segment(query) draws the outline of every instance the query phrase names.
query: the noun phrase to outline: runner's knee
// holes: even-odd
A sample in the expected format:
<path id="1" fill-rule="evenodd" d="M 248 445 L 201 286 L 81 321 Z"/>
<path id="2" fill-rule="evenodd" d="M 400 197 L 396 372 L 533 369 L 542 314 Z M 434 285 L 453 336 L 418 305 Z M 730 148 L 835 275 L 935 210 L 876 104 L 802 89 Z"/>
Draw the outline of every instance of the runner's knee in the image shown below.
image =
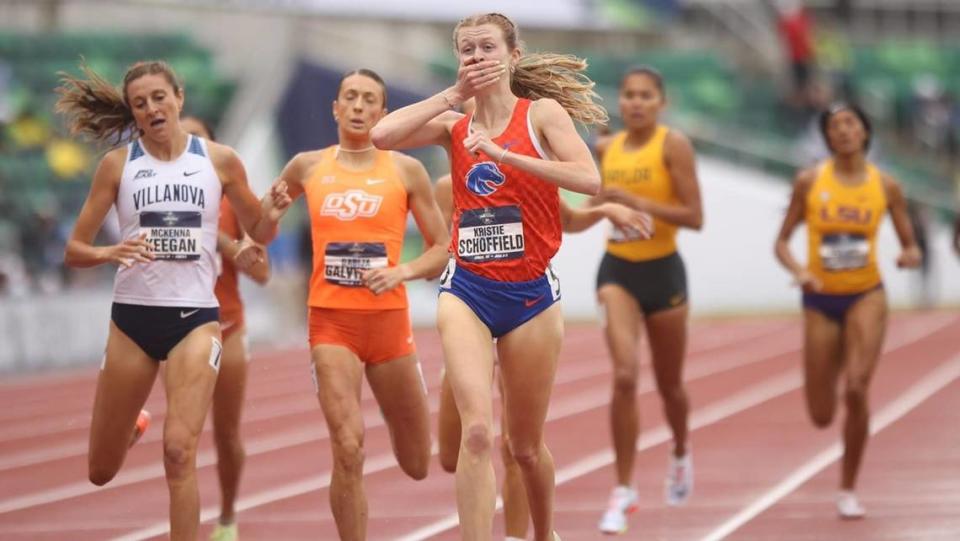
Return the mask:
<path id="1" fill-rule="evenodd" d="M 632 396 L 636 394 L 638 383 L 638 374 L 633 370 L 615 370 L 613 380 L 613 388 L 615 393 L 619 394 Z"/>
<path id="2" fill-rule="evenodd" d="M 365 453 L 360 439 L 344 435 L 333 436 L 332 442 L 334 462 L 336 468 L 343 473 L 358 477 L 362 476 L 363 465 L 365 460 Z"/>
<path id="3" fill-rule="evenodd" d="M 164 437 L 164 463 L 168 479 L 173 480 L 183 479 L 194 466 L 197 442 L 197 438 L 184 428 L 171 427 L 166 429 Z"/>
<path id="4" fill-rule="evenodd" d="M 532 445 L 534 444 L 518 445 L 515 444 L 511 446 L 513 459 L 522 470 L 535 470 L 539 465 L 541 444 Z"/>
<path id="5" fill-rule="evenodd" d="M 492 435 L 490 426 L 481 422 L 474 422 L 467 425 L 464 435 L 464 446 L 466 451 L 475 455 L 480 455 L 489 453 L 492 447 Z"/>

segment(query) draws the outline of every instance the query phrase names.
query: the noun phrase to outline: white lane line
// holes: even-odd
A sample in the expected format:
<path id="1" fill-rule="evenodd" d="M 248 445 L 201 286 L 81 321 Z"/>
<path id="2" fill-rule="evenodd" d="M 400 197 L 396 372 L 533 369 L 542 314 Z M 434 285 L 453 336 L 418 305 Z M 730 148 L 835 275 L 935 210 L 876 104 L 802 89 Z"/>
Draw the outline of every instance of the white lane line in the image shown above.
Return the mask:
<path id="1" fill-rule="evenodd" d="M 298 482 L 285 485 L 240 500 L 237 504 L 237 510 L 244 510 L 323 489 L 329 486 L 330 472 Z M 710 363 L 699 363 L 690 367 L 690 372 L 697 372 L 688 376 L 687 381 L 691 381 L 738 367 L 775 358 L 783 353 L 797 350 L 795 346 L 781 346 L 774 351 L 762 351 L 758 354 L 752 351 L 736 352 L 727 359 L 715 359 Z M 609 386 L 605 385 L 601 388 L 582 393 L 573 399 L 557 402 L 548 413 L 547 422 L 577 415 L 607 405 L 609 401 Z M 169 533 L 169 522 L 159 522 L 151 526 L 116 538 L 112 541 L 138 541 Z M 364 468 L 364 476 L 395 467 L 396 463 L 392 454 L 381 454 L 367 461 Z M 211 506 L 201 511 L 201 521 L 211 520 L 219 516 L 219 506 Z M 640 393 L 654 392 L 653 383 L 647 379 L 641 386 Z M 432 455 L 436 455 L 436 444 L 432 450 Z M 499 435 L 499 427 L 496 426 L 495 435 Z M 666 429 L 659 429 L 666 435 Z M 651 430 L 651 434 L 660 433 Z M 647 440 L 641 437 L 641 443 Z M 795 374 L 793 379 L 800 379 Z"/>
<path id="2" fill-rule="evenodd" d="M 694 413 L 691 417 L 689 427 L 691 431 L 711 424 L 801 387 L 802 379 L 798 373 L 790 373 L 773 378 L 762 384 Z M 556 485 L 558 486 L 612 464 L 614 460 L 613 451 L 608 449 L 583 458 L 556 472 Z M 453 512 L 442 518 L 400 538 L 400 541 L 421 541 L 457 526 L 459 522 L 457 513 Z M 941 329 L 944 325 L 937 325 L 932 329 L 922 330 L 919 325 L 907 329 L 904 333 L 888 340 L 884 350 L 885 354 L 917 341 Z M 638 444 L 638 450 L 644 450 L 667 441 L 672 437 L 666 426 L 662 425 L 652 430 L 644 431 Z M 497 509 L 502 508 L 502 500 L 498 498 Z M 956 318 L 950 318 L 947 324 L 952 323 Z"/>
<path id="3" fill-rule="evenodd" d="M 713 358 L 709 365 L 699 364 L 689 366 L 687 382 L 727 370 L 774 358 L 784 353 L 797 350 L 796 346 L 776 346 L 772 343 L 768 351 L 761 351 L 760 355 L 751 350 L 735 351 L 723 358 Z M 284 485 L 272 490 L 255 495 L 242 501 L 252 501 L 261 502 L 246 508 L 254 507 L 282 499 L 325 488 L 329 482 L 329 473 L 290 485 Z M 605 385 L 603 391 L 590 394 L 587 399 L 577 399 L 558 403 L 548 416 L 548 422 L 581 413 L 607 405 L 609 398 L 609 390 Z M 888 342 L 887 351 L 894 349 L 921 339 L 952 323 L 957 317 L 952 317 L 939 322 L 932 327 L 925 321 L 905 328 L 902 335 L 892 337 Z M 373 473 L 396 465 L 391 453 L 368 459 L 365 474 Z M 202 511 L 201 517 L 206 521 L 217 516 L 218 508 L 212 507 Z M 165 533 L 169 526 L 165 521 L 140 531 L 152 532 L 161 527 L 160 533 Z M 640 392 L 650 392 L 654 389 L 649 381 L 645 380 Z M 36 500 L 29 505 L 19 505 L 17 509 L 50 502 Z M 376 417 L 369 426 L 383 423 L 382 418 Z M 0 503 L 0 514 L 9 511 L 4 503 Z M 86 492 L 92 491 L 89 484 L 82 483 Z M 211 462 L 207 465 L 215 463 L 215 455 L 210 453 Z M 138 539 L 145 539 L 158 534 L 151 533 Z M 162 467 L 154 477 L 162 477 Z M 297 443 L 313 441 L 313 437 Z M 265 494 L 270 494 L 265 501 L 261 497 Z M 248 457 L 258 453 L 254 451 L 248 453 Z M 383 463 L 387 464 L 379 468 L 373 467 Z M 283 448 L 290 445 L 282 445 L 276 448 Z M 200 459 L 198 455 L 198 467 L 200 467 Z M 67 497 L 73 497 L 81 494 L 74 494 Z M 137 531 L 128 535 L 137 535 Z"/>
<path id="4" fill-rule="evenodd" d="M 703 537 L 701 541 L 718 541 L 726 537 L 759 515 L 799 487 L 842 456 L 843 448 L 841 443 L 836 443 L 820 452 L 750 504 Z M 960 356 L 956 356 L 933 371 L 886 406 L 871 419 L 870 434 L 875 435 L 889 426 L 960 377 Z"/>
<path id="5" fill-rule="evenodd" d="M 89 415 L 65 418 L 61 416 L 51 420 L 42 418 L 23 420 L 17 424 L 3 426 L 4 420 L 0 420 L 0 429 L 6 442 L 61 433 L 80 429 L 89 430 Z M 718 325 L 705 326 L 697 332 L 690 354 L 716 349 L 750 339 L 755 339 L 776 334 L 783 329 L 772 324 L 758 327 L 728 329 Z M 302 380 L 305 384 L 304 389 L 312 389 L 306 376 L 310 372 L 305 369 L 300 377 L 294 373 L 283 374 L 271 380 L 274 384 L 266 389 L 258 388 L 252 391 L 259 394 L 249 396 L 247 400 L 249 404 L 258 399 L 273 399 L 293 394 L 288 390 L 287 380 Z M 14 456 L 0 456 L 0 471 L 38 462 L 28 462 L 33 449 Z M 273 410 L 266 410 L 261 405 L 256 412 L 252 412 L 244 416 L 244 421 L 253 421 L 283 415 L 283 403 L 273 406 Z M 573 337 L 565 339 L 563 346 L 566 349 L 579 346 L 594 335 L 579 333 Z M 87 443 L 85 435 L 77 441 L 85 447 Z M 152 441 L 150 432 L 141 442 Z M 289 410 L 293 413 L 299 413 L 305 410 Z M 6 466 L 8 462 L 15 465 Z M 293 398 L 301 397 L 302 393 Z"/>
<path id="6" fill-rule="evenodd" d="M 32 449 L 0 457 L 0 472 L 86 454 L 88 443 L 86 439 L 79 439 L 54 447 L 47 447 L 36 450 Z M 303 403 L 303 395 L 299 395 L 290 400 L 267 408 L 260 406 L 242 417 L 242 423 L 246 426 L 255 422 L 297 415 L 314 413 L 319 410 L 315 402 Z M 577 381 L 599 375 L 610 370 L 606 363 L 594 362 L 585 362 L 558 374 L 557 383 L 560 384 Z M 151 431 L 140 440 L 140 444 L 162 441 L 162 431 Z M 371 412 L 379 412 L 372 395 L 365 392 L 361 406 L 368 406 Z M 212 426 L 209 422 L 204 425 L 203 433 L 212 432 Z M 439 388 L 439 380 L 428 386 L 431 391 Z M 1 510 L 4 503 L 0 503 Z"/>
<path id="7" fill-rule="evenodd" d="M 796 370 L 791 371 L 768 379 L 728 398 L 721 400 L 694 412 L 690 418 L 689 429 L 691 431 L 705 427 L 799 388 L 802 383 L 802 378 Z M 615 460 L 612 450 L 607 449 L 587 456 L 563 468 L 556 471 L 556 485 L 560 486 L 607 466 Z M 454 512 L 426 526 L 400 537 L 397 541 L 421 541 L 453 528 L 459 523 L 457 513 Z M 667 426 L 660 425 L 654 429 L 644 431 L 637 446 L 638 451 L 643 451 L 669 441 L 672 436 Z M 498 498 L 497 509 L 502 508 L 502 500 Z"/>
<path id="8" fill-rule="evenodd" d="M 87 449 L 87 441 L 83 440 L 62 445 L 52 449 L 32 450 L 0 458 L 0 472 L 8 470 L 85 454 Z M 764 340 L 761 350 L 757 350 L 758 343 L 750 344 L 754 349 L 750 351 L 752 357 L 757 357 L 757 351 L 764 351 L 760 355 L 771 355 L 785 353 L 798 349 L 793 346 L 785 348 L 778 335 L 773 335 L 769 332 L 727 333 L 725 340 L 714 340 L 712 344 L 702 350 L 712 350 L 724 345 L 731 345 L 753 339 Z M 598 358 L 577 365 L 559 372 L 555 385 L 559 385 L 583 380 L 609 372 L 609 365 Z M 312 412 L 316 408 L 305 409 L 299 408 L 287 409 L 275 407 L 265 413 L 262 407 L 258 407 L 255 413 L 244 416 L 243 423 L 261 420 L 266 418 L 308 413 Z M 728 365 L 716 362 L 721 359 L 729 359 L 735 361 L 743 361 L 742 353 L 732 352 L 711 359 L 711 366 L 715 369 Z M 302 429 L 294 432 L 288 432 L 281 437 L 291 436 L 293 443 L 291 445 L 313 441 L 312 430 L 308 439 L 298 438 L 292 434 L 302 434 Z M 148 434 L 140 443 L 159 441 L 162 436 L 161 432 L 155 431 Z M 255 439 L 248 450 L 248 456 L 256 454 L 255 449 L 259 441 Z M 0 501 L 0 513 L 9 512 L 6 502 Z M 372 396 L 364 396 L 364 405 L 372 402 Z M 690 352 L 691 358 L 702 353 L 700 349 Z M 734 368 L 747 363 L 735 362 L 727 366 Z M 106 487 L 123 486 L 115 481 Z M 204 433 L 211 429 L 210 424 L 206 423 Z M 429 388 L 434 389 L 440 385 L 438 381 Z M 274 450 L 277 448 L 267 445 L 265 450 Z M 367 427 L 372 428 L 380 425 L 374 424 Z M 707 375 L 718 371 L 712 369 Z M 270 441 L 278 438 L 271 438 L 265 441 Z M 650 363 L 643 362 L 644 367 Z"/>

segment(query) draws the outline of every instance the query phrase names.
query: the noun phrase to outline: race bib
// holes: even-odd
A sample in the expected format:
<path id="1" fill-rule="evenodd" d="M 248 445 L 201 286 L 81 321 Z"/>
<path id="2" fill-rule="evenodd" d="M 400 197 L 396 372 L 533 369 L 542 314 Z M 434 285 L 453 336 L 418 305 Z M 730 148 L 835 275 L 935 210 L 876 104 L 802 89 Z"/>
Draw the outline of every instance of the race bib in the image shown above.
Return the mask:
<path id="1" fill-rule="evenodd" d="M 466 210 L 461 214 L 458 226 L 458 240 L 457 247 L 458 255 L 464 262 L 481 263 L 519 258 L 524 255 L 524 236 L 521 209 L 516 206 L 501 207 Z"/>
<path id="2" fill-rule="evenodd" d="M 822 236 L 819 252 L 824 269 L 830 271 L 839 271 L 857 269 L 866 267 L 870 250 L 869 243 L 864 235 L 848 234 L 834 234 Z"/>
<path id="3" fill-rule="evenodd" d="M 331 242 L 326 245 L 324 260 L 324 275 L 327 282 L 348 287 L 363 287 L 362 277 L 364 272 L 371 269 L 388 267 L 388 260 L 386 247 L 383 243 L 341 242 Z"/>
<path id="4" fill-rule="evenodd" d="M 638 229 L 631 227 L 624 228 L 612 226 L 608 238 L 611 243 L 621 243 L 646 240 Z M 652 239 L 653 231 L 653 227 L 651 224 L 651 237 Z"/>
<path id="5" fill-rule="evenodd" d="M 139 214 L 140 228 L 140 233 L 146 235 L 146 241 L 150 244 L 155 256 L 155 260 L 178 261 L 198 261 L 201 255 L 202 239 L 202 220 L 200 211 L 144 211 Z"/>

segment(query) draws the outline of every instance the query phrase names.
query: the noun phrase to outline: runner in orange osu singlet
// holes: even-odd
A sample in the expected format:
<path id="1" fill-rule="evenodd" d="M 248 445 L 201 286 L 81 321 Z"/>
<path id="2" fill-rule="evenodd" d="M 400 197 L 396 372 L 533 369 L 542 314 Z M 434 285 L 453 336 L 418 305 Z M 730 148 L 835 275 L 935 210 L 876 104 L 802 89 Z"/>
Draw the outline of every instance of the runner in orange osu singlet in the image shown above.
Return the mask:
<path id="1" fill-rule="evenodd" d="M 233 541 L 239 538 L 235 509 L 235 505 L 245 458 L 245 450 L 240 434 L 240 420 L 244 401 L 249 353 L 243 303 L 239 292 L 239 273 L 241 272 L 261 285 L 266 283 L 270 275 L 269 261 L 265 247 L 254 242 L 245 234 L 229 201 L 223 197 L 220 207 L 217 248 L 220 256 L 220 271 L 215 285 L 214 292 L 220 305 L 220 323 L 223 346 L 220 371 L 214 391 L 212 410 L 214 441 L 217 452 L 217 469 L 221 492 L 221 511 L 217 525 L 210 537 L 211 541 Z M 214 142 L 215 138 L 212 128 L 202 119 L 188 116 L 181 119 L 183 130 Z"/>
<path id="2" fill-rule="evenodd" d="M 370 138 L 370 129 L 386 112 L 387 88 L 378 74 L 364 68 L 344 75 L 333 108 L 338 127 L 339 145 L 299 154 L 286 165 L 277 184 L 287 183 L 291 197 L 306 196 L 311 227 L 314 258 L 308 303 L 311 356 L 317 395 L 331 434 L 334 466 L 330 488 L 332 510 L 341 539 L 365 539 L 367 505 L 362 483 L 363 463 L 363 425 L 360 403 L 361 380 L 365 374 L 388 426 L 398 463 L 406 474 L 417 480 L 426 477 L 430 454 L 429 419 L 424 381 L 415 355 L 404 281 L 438 275 L 446 262 L 449 237 L 433 196 L 429 179 L 423 165 L 409 156 L 375 149 Z M 418 257 L 406 263 L 399 263 L 408 211 L 412 212 L 428 248 Z"/>

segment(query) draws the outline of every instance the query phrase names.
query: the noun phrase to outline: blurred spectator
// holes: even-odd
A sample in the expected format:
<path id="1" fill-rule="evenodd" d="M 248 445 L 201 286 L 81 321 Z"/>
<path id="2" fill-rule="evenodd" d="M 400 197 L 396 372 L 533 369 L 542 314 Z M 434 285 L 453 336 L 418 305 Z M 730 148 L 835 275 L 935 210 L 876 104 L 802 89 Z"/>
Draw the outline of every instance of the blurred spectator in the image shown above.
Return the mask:
<path id="1" fill-rule="evenodd" d="M 63 179 L 71 179 L 88 170 L 90 163 L 90 158 L 85 147 L 71 140 L 65 139 L 54 139 L 46 147 L 46 159 L 52 171 L 59 177 Z"/>
<path id="2" fill-rule="evenodd" d="M 8 64 L 0 60 L 0 128 L 10 121 L 13 115 L 12 92 L 12 70 Z"/>
<path id="3" fill-rule="evenodd" d="M 809 88 L 815 61 L 812 37 L 812 22 L 801 0 L 778 0 L 774 3 L 778 13 L 778 27 L 790 65 L 790 70 L 792 78 L 792 102 L 801 107 L 807 105 Z"/>
<path id="4" fill-rule="evenodd" d="M 960 213 L 959 211 L 955 219 L 953 231 L 953 246 L 956 254 L 960 257 Z"/>
<path id="5" fill-rule="evenodd" d="M 9 137 L 13 144 L 15 150 L 26 150 L 36 148 L 45 144 L 51 135 L 50 127 L 44 119 L 28 107 L 19 113 L 10 124 L 7 129 Z"/>
<path id="6" fill-rule="evenodd" d="M 948 141 L 952 128 L 952 122 L 954 115 L 954 104 L 943 85 L 938 78 L 930 75 L 924 75 L 915 79 L 911 87 L 912 93 L 908 109 L 910 128 L 914 139 L 920 144 L 923 149 L 935 152 L 943 152 L 948 150 Z"/>
<path id="7" fill-rule="evenodd" d="M 848 101 L 858 101 L 853 94 L 852 70 L 853 66 L 853 53 L 845 32 L 835 26 L 825 25 L 818 25 L 815 35 L 814 52 L 818 69 L 826 79 L 832 88 L 836 98 Z"/>
<path id="8" fill-rule="evenodd" d="M 934 296 L 931 272 L 932 268 L 932 256 L 928 233 L 930 219 L 929 210 L 927 206 L 914 200 L 909 200 L 907 209 L 916 242 L 921 252 L 921 264 L 918 270 L 919 283 L 916 292 L 917 304 L 922 308 L 928 308 L 934 305 Z"/>
<path id="9" fill-rule="evenodd" d="M 62 288 L 64 276 L 63 255 L 66 238 L 58 218 L 59 214 L 55 201 L 33 210 L 21 225 L 20 234 L 23 261 L 34 288 L 43 292 L 55 292 Z"/>
<path id="10" fill-rule="evenodd" d="M 13 214 L 12 206 L 0 200 L 0 296 L 21 296 L 29 290 L 28 278 L 20 255 L 19 230 L 14 222 L 7 219 Z"/>
<path id="11" fill-rule="evenodd" d="M 835 16 L 836 16 L 838 20 L 848 25 L 852 22 L 853 6 L 853 0 L 835 0 L 834 7 Z"/>

